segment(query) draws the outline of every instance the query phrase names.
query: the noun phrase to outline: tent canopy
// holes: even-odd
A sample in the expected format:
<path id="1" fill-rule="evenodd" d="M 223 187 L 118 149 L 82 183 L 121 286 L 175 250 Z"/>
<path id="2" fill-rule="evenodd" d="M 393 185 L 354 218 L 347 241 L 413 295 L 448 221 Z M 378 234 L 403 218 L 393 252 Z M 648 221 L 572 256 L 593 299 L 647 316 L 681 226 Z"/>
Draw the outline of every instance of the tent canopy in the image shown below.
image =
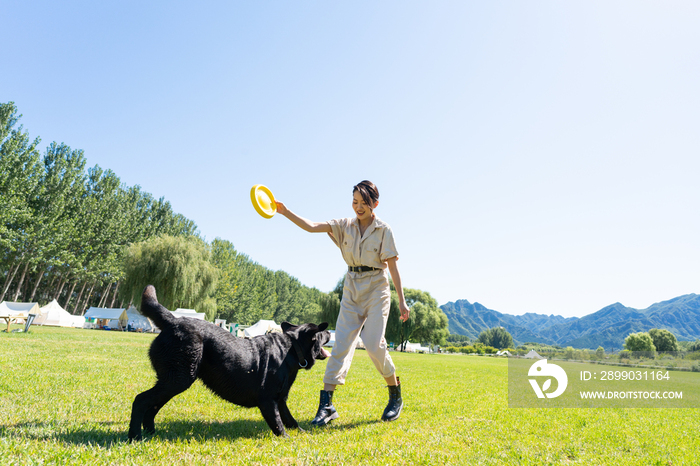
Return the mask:
<path id="1" fill-rule="evenodd" d="M 40 309 L 38 303 L 29 303 L 11 302 L 3 301 L 0 305 L 0 314 L 5 315 L 30 314 L 28 313 L 39 315 L 40 313 Z"/>
<path id="2" fill-rule="evenodd" d="M 103 308 L 91 307 L 85 312 L 84 317 L 87 319 L 93 318 L 97 319 L 112 320 L 118 320 L 121 315 L 124 311 L 124 309 L 118 308 Z"/>

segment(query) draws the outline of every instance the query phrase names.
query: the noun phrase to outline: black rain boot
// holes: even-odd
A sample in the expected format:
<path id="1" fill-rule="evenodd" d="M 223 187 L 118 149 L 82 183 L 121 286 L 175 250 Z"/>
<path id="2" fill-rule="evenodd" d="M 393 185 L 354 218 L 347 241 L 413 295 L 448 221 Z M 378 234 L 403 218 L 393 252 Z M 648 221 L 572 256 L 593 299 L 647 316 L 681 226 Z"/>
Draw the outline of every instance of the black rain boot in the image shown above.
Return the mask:
<path id="1" fill-rule="evenodd" d="M 332 404 L 333 391 L 320 390 L 320 398 L 319 407 L 316 416 L 311 423 L 314 426 L 324 426 L 333 420 L 338 418 L 339 416 L 335 408 Z"/>
<path id="2" fill-rule="evenodd" d="M 389 394 L 389 400 L 388 404 L 385 409 L 382 416 L 382 421 L 393 421 L 399 418 L 403 405 L 401 394 L 401 387 L 400 382 L 397 377 L 397 386 L 388 386 Z"/>

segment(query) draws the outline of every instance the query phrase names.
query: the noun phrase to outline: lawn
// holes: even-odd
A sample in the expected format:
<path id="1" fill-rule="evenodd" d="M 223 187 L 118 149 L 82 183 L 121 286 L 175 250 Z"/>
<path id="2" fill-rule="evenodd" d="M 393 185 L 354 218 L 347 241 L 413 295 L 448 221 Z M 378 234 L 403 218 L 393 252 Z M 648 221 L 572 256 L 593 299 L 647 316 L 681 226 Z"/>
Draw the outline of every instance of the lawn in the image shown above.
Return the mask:
<path id="1" fill-rule="evenodd" d="M 326 428 L 311 430 L 310 421 L 315 413 L 325 362 L 321 361 L 310 371 L 301 371 L 290 394 L 289 407 L 306 432 L 290 431 L 290 438 L 282 439 L 273 436 L 257 409 L 240 408 L 216 398 L 199 382 L 165 406 L 156 419 L 156 435 L 142 442 L 130 443 L 125 440 L 133 396 L 152 386 L 155 378 L 146 354 L 153 335 L 87 330 L 32 327 L 30 333 L 0 333 L 0 464 L 274 464 L 295 465 L 318 464 L 494 464 L 676 465 L 699 464 L 700 417 L 697 409 L 508 409 L 506 359 L 459 355 L 392 354 L 401 378 L 405 405 L 401 418 L 392 424 L 378 421 L 388 398 L 385 385 L 364 351 L 357 352 L 346 386 L 339 389 L 333 400 L 342 417 Z"/>

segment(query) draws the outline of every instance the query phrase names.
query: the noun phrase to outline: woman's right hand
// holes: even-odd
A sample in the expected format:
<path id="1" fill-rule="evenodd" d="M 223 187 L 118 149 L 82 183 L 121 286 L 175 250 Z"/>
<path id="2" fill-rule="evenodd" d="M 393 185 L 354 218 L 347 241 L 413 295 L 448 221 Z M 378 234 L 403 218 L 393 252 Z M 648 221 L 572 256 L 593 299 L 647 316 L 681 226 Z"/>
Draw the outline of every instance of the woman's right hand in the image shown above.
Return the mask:
<path id="1" fill-rule="evenodd" d="M 289 211 L 285 205 L 281 201 L 275 200 L 277 214 L 278 213 L 282 215 L 286 215 Z"/>

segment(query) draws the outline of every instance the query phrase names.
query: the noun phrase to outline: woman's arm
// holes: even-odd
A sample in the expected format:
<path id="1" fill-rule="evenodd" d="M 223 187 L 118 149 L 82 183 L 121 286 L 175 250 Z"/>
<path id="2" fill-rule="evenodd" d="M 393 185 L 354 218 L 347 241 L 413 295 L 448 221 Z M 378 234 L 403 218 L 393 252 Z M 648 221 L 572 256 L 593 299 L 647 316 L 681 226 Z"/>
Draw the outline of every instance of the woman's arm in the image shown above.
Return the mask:
<path id="1" fill-rule="evenodd" d="M 400 319 L 405 322 L 409 319 L 410 314 L 410 310 L 407 305 L 405 300 L 402 286 L 401 279 L 398 269 L 397 264 L 398 257 L 394 257 L 387 259 L 387 262 L 390 274 L 395 286 L 399 300 L 399 308 L 401 314 Z"/>
<path id="2" fill-rule="evenodd" d="M 330 233 L 333 231 L 327 222 L 313 222 L 297 215 L 288 209 L 282 202 L 275 200 L 277 208 L 277 212 L 286 217 L 302 229 L 308 232 Z"/>

